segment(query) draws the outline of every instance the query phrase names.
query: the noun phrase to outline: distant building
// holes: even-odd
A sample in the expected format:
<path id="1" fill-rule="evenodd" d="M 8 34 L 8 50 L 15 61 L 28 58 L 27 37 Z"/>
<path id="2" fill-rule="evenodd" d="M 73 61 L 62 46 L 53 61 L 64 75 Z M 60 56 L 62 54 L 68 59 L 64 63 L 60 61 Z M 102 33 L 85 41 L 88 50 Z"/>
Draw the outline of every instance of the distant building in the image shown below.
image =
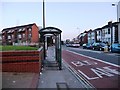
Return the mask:
<path id="1" fill-rule="evenodd" d="M 91 44 L 95 42 L 96 42 L 96 33 L 94 29 L 92 32 L 91 28 L 88 32 L 88 43 Z"/>
<path id="2" fill-rule="evenodd" d="M 96 30 L 95 28 L 96 36 L 96 42 L 101 42 L 102 40 L 102 28 L 97 28 Z"/>
<path id="3" fill-rule="evenodd" d="M 118 3 L 117 9 L 118 7 L 117 14 L 117 22 L 120 22 L 120 0 Z M 118 41 L 120 44 L 120 24 L 118 24 Z"/>
<path id="4" fill-rule="evenodd" d="M 116 22 L 112 23 L 113 25 L 113 42 L 111 43 L 119 43 L 119 36 L 120 34 L 118 33 L 120 28 L 119 29 L 120 22 Z"/>
<path id="5" fill-rule="evenodd" d="M 32 24 L 25 25 L 13 27 L 3 29 L 2 32 L 2 44 L 5 45 L 38 45 L 39 41 L 39 35 L 38 30 L 39 30 L 36 24 L 34 23 Z"/>
<path id="6" fill-rule="evenodd" d="M 78 41 L 80 44 L 81 45 L 85 44 L 83 43 L 88 43 L 88 37 L 87 33 L 89 32 L 85 31 L 84 32 L 79 34 L 77 37 Z"/>
<path id="7" fill-rule="evenodd" d="M 101 35 L 102 39 L 101 37 L 102 41 L 102 42 L 107 43 L 111 43 L 111 30 L 109 26 L 110 25 L 106 25 L 102 27 L 102 31 Z"/>
<path id="8" fill-rule="evenodd" d="M 118 43 L 118 25 L 120 24 L 120 22 L 115 22 L 113 23 L 111 22 L 111 24 L 112 26 L 109 25 L 109 21 L 108 24 L 102 27 L 102 36 L 101 37 L 102 37 L 102 42 L 105 42 L 105 43 L 111 44 L 111 43 Z M 112 42 L 111 42 L 111 39 L 112 39 Z M 111 31 L 113 31 L 111 32 Z M 111 27 L 112 27 L 112 28 Z M 111 30 L 112 29 L 112 30 Z M 112 34 L 112 35 L 111 35 Z M 112 36 L 112 37 L 111 36 Z"/>
<path id="9" fill-rule="evenodd" d="M 0 31 L 0 46 L 2 43 L 2 33 Z"/>

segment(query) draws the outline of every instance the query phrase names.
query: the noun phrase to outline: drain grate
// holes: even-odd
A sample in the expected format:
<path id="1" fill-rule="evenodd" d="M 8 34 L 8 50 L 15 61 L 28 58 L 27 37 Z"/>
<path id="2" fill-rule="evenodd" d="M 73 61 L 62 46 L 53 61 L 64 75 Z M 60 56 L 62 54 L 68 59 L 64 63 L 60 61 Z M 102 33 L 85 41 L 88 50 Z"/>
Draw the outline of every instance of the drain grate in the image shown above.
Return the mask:
<path id="1" fill-rule="evenodd" d="M 61 83 L 56 83 L 57 87 L 58 90 L 69 90 L 67 83 L 63 83 L 65 82 Z"/>

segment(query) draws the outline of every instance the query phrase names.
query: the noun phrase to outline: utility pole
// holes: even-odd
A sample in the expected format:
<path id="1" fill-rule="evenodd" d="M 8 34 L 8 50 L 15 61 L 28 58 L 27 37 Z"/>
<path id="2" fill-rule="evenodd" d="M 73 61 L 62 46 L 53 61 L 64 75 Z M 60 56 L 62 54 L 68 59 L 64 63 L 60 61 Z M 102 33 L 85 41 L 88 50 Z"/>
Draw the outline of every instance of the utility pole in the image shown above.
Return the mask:
<path id="1" fill-rule="evenodd" d="M 43 40 L 44 44 L 44 60 L 46 56 L 47 46 L 47 37 L 45 36 L 41 37 L 45 39 Z M 45 1 L 43 0 L 43 28 L 45 28 Z"/>
<path id="2" fill-rule="evenodd" d="M 43 1 L 43 28 L 45 28 L 45 5 L 44 0 Z"/>

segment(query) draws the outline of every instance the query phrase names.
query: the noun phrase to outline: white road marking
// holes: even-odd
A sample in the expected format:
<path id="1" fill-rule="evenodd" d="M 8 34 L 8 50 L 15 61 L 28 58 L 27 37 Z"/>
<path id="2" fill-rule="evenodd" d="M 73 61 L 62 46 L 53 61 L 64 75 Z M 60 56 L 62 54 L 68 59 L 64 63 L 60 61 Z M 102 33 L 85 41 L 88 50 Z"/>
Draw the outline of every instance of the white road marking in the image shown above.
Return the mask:
<path id="1" fill-rule="evenodd" d="M 73 50 L 75 50 L 86 51 L 98 53 L 104 53 L 102 51 L 98 51 L 86 49 L 84 49 L 78 48 L 80 49 L 76 48 L 72 48 Z M 71 48 L 70 48 L 70 49 L 71 49 Z"/>
<path id="2" fill-rule="evenodd" d="M 75 76 L 78 80 L 79 81 L 85 86 L 83 87 L 90 88 L 94 88 L 95 90 L 95 87 L 86 79 L 77 73 L 77 71 L 71 66 L 63 59 L 61 60 L 65 63 L 64 64 L 68 69 L 68 71 L 69 69 L 71 73 L 75 75 Z"/>
<path id="3" fill-rule="evenodd" d="M 66 51 L 79 55 L 92 59 L 98 61 L 111 65 L 115 66 L 120 68 L 120 66 L 118 65 L 114 65 L 116 64 L 111 63 L 98 59 L 88 56 L 81 54 L 68 50 L 66 50 Z"/>

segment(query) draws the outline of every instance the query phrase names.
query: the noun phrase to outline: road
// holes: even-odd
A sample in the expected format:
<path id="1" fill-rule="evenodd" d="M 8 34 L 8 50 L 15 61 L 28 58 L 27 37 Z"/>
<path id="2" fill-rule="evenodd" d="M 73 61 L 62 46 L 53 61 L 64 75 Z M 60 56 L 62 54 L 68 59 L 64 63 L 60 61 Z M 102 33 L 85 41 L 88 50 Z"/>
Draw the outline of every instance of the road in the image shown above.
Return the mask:
<path id="1" fill-rule="evenodd" d="M 62 46 L 63 50 L 68 50 L 81 54 L 95 58 L 100 59 L 104 61 L 112 63 L 118 65 L 120 65 L 120 60 L 119 62 L 120 57 L 120 54 L 114 53 L 105 53 L 102 51 L 97 51 L 85 49 L 79 48 L 75 48 L 63 46 L 63 48 Z"/>
<path id="2" fill-rule="evenodd" d="M 84 80 L 82 81 L 86 83 L 86 85 L 87 83 L 89 87 L 100 88 L 118 88 L 119 84 L 120 76 L 120 68 L 118 60 L 120 57 L 120 55 L 119 54 L 111 53 L 105 53 L 101 51 L 83 50 L 85 49 L 79 48 L 74 48 L 63 46 L 62 49 L 62 56 L 64 63 L 66 63 L 77 76 L 78 78 Z"/>

